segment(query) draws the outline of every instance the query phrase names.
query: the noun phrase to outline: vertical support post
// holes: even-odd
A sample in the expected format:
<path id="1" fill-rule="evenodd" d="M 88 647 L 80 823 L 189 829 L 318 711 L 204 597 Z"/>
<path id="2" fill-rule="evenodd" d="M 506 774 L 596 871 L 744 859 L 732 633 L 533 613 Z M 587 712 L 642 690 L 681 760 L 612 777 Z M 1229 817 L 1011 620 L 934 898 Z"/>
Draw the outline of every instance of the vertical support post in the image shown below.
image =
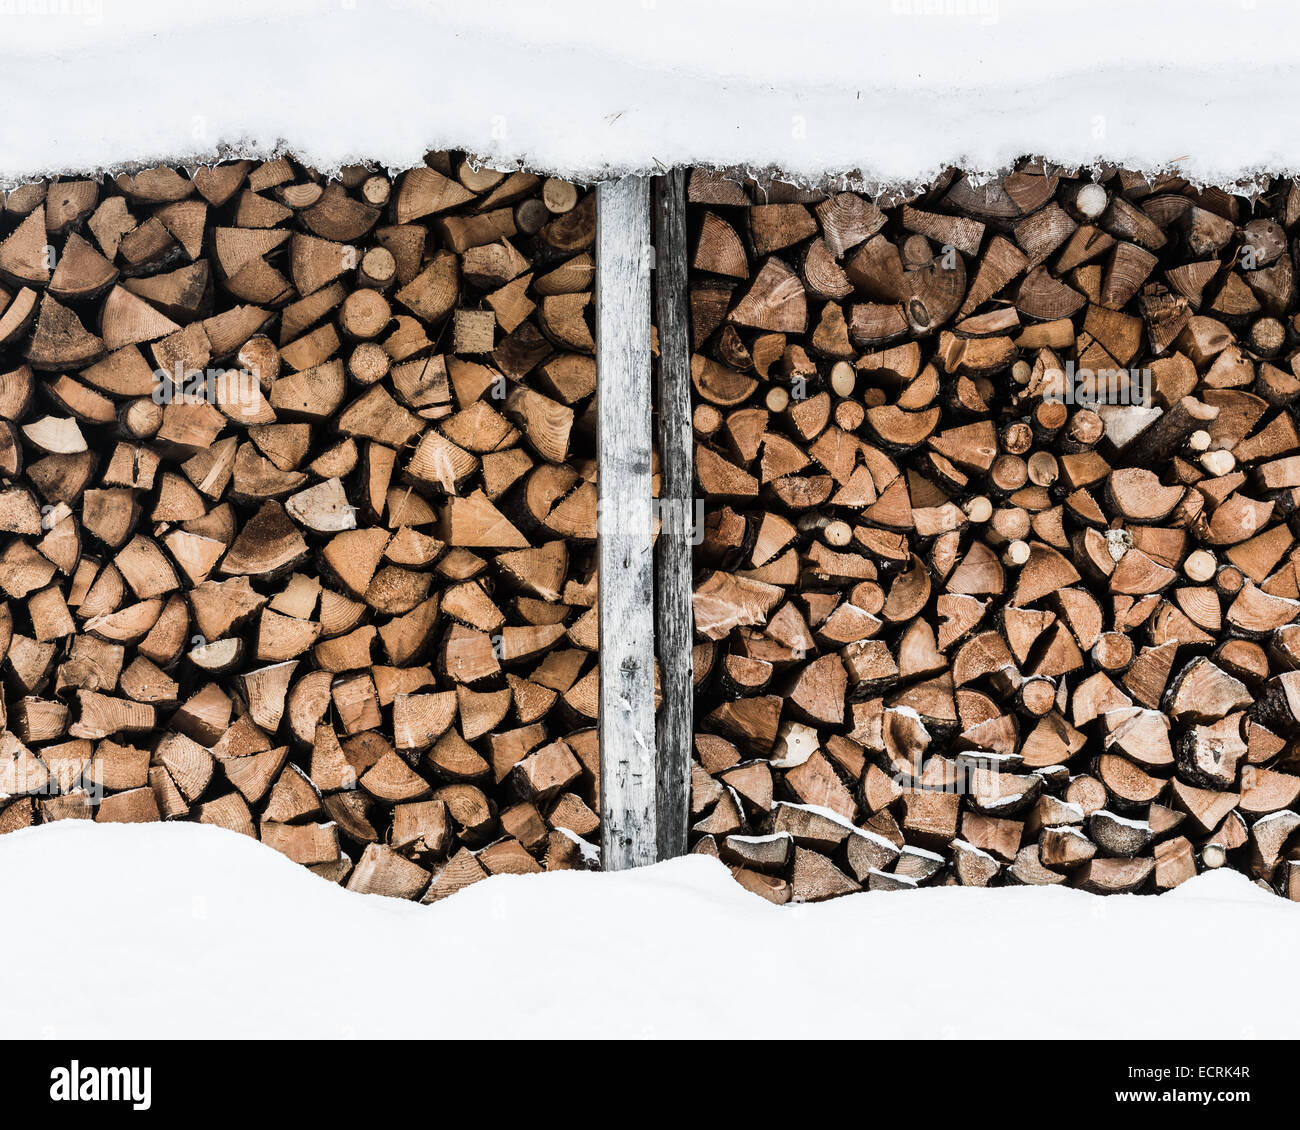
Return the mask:
<path id="1" fill-rule="evenodd" d="M 685 198 L 686 170 L 677 169 L 655 179 L 655 310 L 659 352 L 657 405 L 661 524 L 656 547 L 656 637 L 660 666 L 661 705 L 657 731 L 658 763 L 657 808 L 659 858 L 664 859 L 686 854 L 693 726 L 693 620 L 691 602 L 693 537 L 693 459 L 690 396 L 690 354 L 688 333 Z"/>
<path id="2" fill-rule="evenodd" d="M 643 176 L 599 183 L 596 198 L 596 350 L 598 381 L 598 593 L 600 652 L 599 726 L 601 779 L 602 862 L 606 870 L 621 870 L 654 862 L 657 854 L 654 683 L 654 621 L 651 480 L 651 416 L 649 180 Z"/>

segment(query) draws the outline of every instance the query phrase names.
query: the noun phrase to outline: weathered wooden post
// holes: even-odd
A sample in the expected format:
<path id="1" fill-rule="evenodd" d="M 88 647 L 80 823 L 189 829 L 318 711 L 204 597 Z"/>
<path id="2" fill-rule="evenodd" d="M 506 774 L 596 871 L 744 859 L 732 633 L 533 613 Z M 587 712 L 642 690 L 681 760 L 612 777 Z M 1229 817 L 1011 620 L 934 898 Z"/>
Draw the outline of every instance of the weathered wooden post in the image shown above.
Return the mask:
<path id="1" fill-rule="evenodd" d="M 649 180 L 642 176 L 603 182 L 597 187 L 596 272 L 595 286 L 598 423 L 600 714 L 602 860 L 606 870 L 621 870 L 654 862 L 657 857 L 657 785 L 654 692 L 654 585 L 651 487 L 652 429 L 651 402 L 651 264 Z"/>
<path id="2" fill-rule="evenodd" d="M 655 313 L 659 353 L 657 402 L 661 524 L 656 549 L 656 637 L 662 704 L 658 718 L 658 847 L 661 860 L 686 853 L 693 721 L 692 617 L 691 594 L 693 534 L 693 457 L 691 424 L 685 209 L 685 170 L 679 169 L 655 179 Z"/>

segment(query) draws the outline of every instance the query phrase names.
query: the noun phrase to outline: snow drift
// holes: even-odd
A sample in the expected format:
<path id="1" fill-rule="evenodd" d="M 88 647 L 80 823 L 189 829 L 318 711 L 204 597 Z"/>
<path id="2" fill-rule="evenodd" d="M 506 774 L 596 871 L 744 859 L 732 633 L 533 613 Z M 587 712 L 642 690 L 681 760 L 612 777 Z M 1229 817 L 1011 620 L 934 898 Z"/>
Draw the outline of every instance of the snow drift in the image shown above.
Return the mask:
<path id="1" fill-rule="evenodd" d="M 162 0 L 0 0 L 0 176 L 9 182 L 52 171 L 87 171 L 169 159 L 212 159 L 222 153 L 265 155 L 285 146 L 322 170 L 368 158 L 394 169 L 412 166 L 430 148 L 465 147 L 499 166 L 516 162 L 581 179 L 684 163 L 776 168 L 804 180 L 851 172 L 865 184 L 920 181 L 948 164 L 993 171 L 1025 153 L 1084 166 L 1103 161 L 1151 170 L 1177 164 L 1192 178 L 1228 184 L 1259 170 L 1300 170 L 1300 121 L 1290 110 L 1300 68 L 1292 47 L 1300 31 L 1300 9 L 1281 0 L 1157 0 L 1137 6 L 1117 0 L 817 0 L 793 7 L 782 0 L 581 0 L 541 5 L 519 0 L 202 0 L 179 6 Z"/>
<path id="2" fill-rule="evenodd" d="M 575 872 L 490 878 L 432 907 L 348 893 L 251 840 L 202 825 L 92 825 L 68 821 L 0 837 L 0 898 L 26 959 L 5 961 L 0 979 L 0 1037 L 591 1037 L 1247 1037 L 1295 1036 L 1300 977 L 1274 961 L 1266 1009 L 1253 993 L 1195 991 L 1227 955 L 1286 954 L 1300 945 L 1300 911 L 1232 872 L 1206 873 L 1163 897 L 1093 896 L 1063 888 L 936 889 L 855 896 L 824 904 L 775 907 L 739 888 L 719 863 L 698 855 L 619 875 Z"/>

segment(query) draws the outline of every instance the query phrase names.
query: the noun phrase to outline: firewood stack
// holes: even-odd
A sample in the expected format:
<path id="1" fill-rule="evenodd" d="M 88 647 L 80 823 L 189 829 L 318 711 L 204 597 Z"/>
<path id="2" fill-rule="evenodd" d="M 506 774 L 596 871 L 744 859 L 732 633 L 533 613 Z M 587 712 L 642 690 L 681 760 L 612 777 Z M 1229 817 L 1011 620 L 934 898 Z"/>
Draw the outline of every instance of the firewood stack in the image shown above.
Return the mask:
<path id="1" fill-rule="evenodd" d="M 289 158 L 24 186 L 0 198 L 0 654 L 5 655 L 0 762 L 0 831 L 69 817 L 105 821 L 196 820 L 247 834 L 351 889 L 432 901 L 489 874 L 588 865 L 597 841 L 595 494 L 591 309 L 594 197 L 566 182 L 477 168 L 461 154 L 437 153 L 398 178 L 357 166 L 330 180 Z"/>
<path id="2" fill-rule="evenodd" d="M 697 169 L 688 182 L 696 475 L 707 506 L 695 587 L 697 714 L 692 809 L 694 850 L 719 856 L 747 887 L 777 902 L 928 885 L 1066 884 L 1097 892 L 1164 892 L 1204 869 L 1231 865 L 1290 898 L 1300 897 L 1300 545 L 1300 442 L 1294 410 L 1300 388 L 1295 252 L 1300 186 L 1277 180 L 1255 199 L 1110 169 L 1099 181 L 1028 164 L 982 187 L 951 171 L 923 195 L 890 201 L 734 182 Z"/>

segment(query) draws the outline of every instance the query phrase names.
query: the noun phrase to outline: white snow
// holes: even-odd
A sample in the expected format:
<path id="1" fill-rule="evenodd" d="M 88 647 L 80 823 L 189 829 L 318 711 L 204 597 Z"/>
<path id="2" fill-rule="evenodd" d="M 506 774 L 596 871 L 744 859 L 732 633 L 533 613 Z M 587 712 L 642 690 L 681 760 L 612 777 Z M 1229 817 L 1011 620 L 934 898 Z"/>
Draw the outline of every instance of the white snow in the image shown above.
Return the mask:
<path id="1" fill-rule="evenodd" d="M 900 851 L 898 845 L 884 836 L 868 828 L 853 826 L 851 835 L 859 836 L 878 846 L 894 852 Z"/>
<path id="2" fill-rule="evenodd" d="M 726 837 L 729 842 L 756 845 L 775 843 L 793 839 L 790 833 L 785 831 L 763 835 L 741 835 L 731 834 Z"/>
<path id="3" fill-rule="evenodd" d="M 1139 405 L 1112 405 L 1104 404 L 1096 406 L 1094 410 L 1103 421 L 1106 438 L 1117 448 L 1121 448 L 1134 439 L 1163 413 L 1163 409 L 1158 406 L 1147 407 Z"/>
<path id="4" fill-rule="evenodd" d="M 1047 826 L 1058 826 L 1082 823 L 1086 817 L 1083 808 L 1076 803 L 1058 799 L 1057 804 L 1059 815 Z"/>
<path id="5" fill-rule="evenodd" d="M 996 857 L 963 839 L 957 838 L 952 841 L 952 846 L 968 853 L 992 860 Z"/>
<path id="6" fill-rule="evenodd" d="M 1009 768 L 1023 764 L 1023 754 L 1005 754 L 983 749 L 960 750 L 954 754 L 954 760 L 959 764 L 963 764 L 972 769 L 988 769 L 995 772 L 1001 767 Z"/>
<path id="7" fill-rule="evenodd" d="M 600 852 L 599 848 L 566 827 L 556 826 L 554 830 L 563 835 L 577 845 L 583 867 L 591 869 L 599 869 L 600 861 Z"/>
<path id="8" fill-rule="evenodd" d="M 919 889 L 919 884 L 915 878 L 902 874 L 886 872 L 880 869 L 872 867 L 868 872 L 869 876 L 882 878 L 888 883 L 901 885 L 905 889 Z"/>
<path id="9" fill-rule="evenodd" d="M 1107 809 L 1099 809 L 1093 815 L 1099 817 L 1104 817 L 1116 824 L 1144 831 L 1151 831 L 1150 821 L 1125 817 Z"/>
<path id="10" fill-rule="evenodd" d="M 1251 825 L 1252 829 L 1257 829 L 1264 825 L 1270 824 L 1274 822 L 1289 822 L 1295 819 L 1297 815 L 1293 810 L 1283 810 L 1278 812 L 1273 813 L 1260 817 Z"/>
<path id="11" fill-rule="evenodd" d="M 774 808 L 784 807 L 813 813 L 853 832 L 863 831 L 841 814 L 827 807 L 814 804 L 804 804 L 785 801 L 776 801 Z"/>
<path id="12" fill-rule="evenodd" d="M 902 854 L 937 862 L 941 864 L 946 862 L 945 858 L 938 853 L 912 845 L 906 845 L 902 850 Z"/>
<path id="13" fill-rule="evenodd" d="M 981 796 L 977 797 L 977 802 L 980 808 L 992 810 L 1004 808 L 1018 804 L 1024 799 L 1025 791 L 996 797 Z"/>
<path id="14" fill-rule="evenodd" d="M 266 154 L 284 145 L 324 169 L 362 158 L 407 168 L 431 147 L 466 147 L 499 164 L 520 161 L 580 178 L 689 162 L 781 168 L 796 178 L 856 172 L 868 183 L 922 180 L 951 162 L 992 171 L 1029 152 L 1078 166 L 1103 160 L 1151 169 L 1178 163 L 1193 178 L 1228 183 L 1259 169 L 1300 169 L 1300 117 L 1293 113 L 1300 7 L 1282 0 L 883 0 L 868 5 L 854 0 L 714 0 L 575 0 L 553 5 L 514 0 L 119 0 L 0 0 L 0 179 L 172 158 L 212 157 L 224 148 Z"/>
<path id="15" fill-rule="evenodd" d="M 415 1037 L 442 1034 L 560 1039 L 580 1036 L 753 1037 L 754 1017 L 736 1005 L 736 986 L 772 984 L 793 1006 L 768 1019 L 783 1039 L 815 1036 L 940 1037 L 1279 1037 L 1300 1035 L 1300 974 L 1274 962 L 1267 1009 L 1247 993 L 1171 992 L 1204 981 L 1204 954 L 1254 952 L 1264 936 L 1272 954 L 1300 948 L 1300 910 L 1226 870 L 1203 875 L 1163 897 L 1095 896 L 1062 888 L 944 889 L 868 893 L 814 905 L 776 907 L 739 888 L 719 862 L 698 855 L 621 875 L 579 872 L 488 879 L 432 907 L 346 892 L 247 838 L 202 825 L 95 825 L 66 822 L 0 836 L 0 898 L 20 959 L 0 963 L 0 1037 Z M 1106 963 L 1105 996 L 1123 1007 L 1037 1008 L 1032 986 L 1022 994 L 992 991 L 1006 960 L 972 965 L 969 954 L 1103 955 L 1123 952 L 1161 955 L 1159 978 L 1144 961 Z M 905 958 L 884 976 L 863 976 L 883 947 Z M 702 939 L 733 939 L 723 963 L 702 958 Z M 1092 980 L 1083 978 L 1076 1003 L 1091 1006 Z"/>

